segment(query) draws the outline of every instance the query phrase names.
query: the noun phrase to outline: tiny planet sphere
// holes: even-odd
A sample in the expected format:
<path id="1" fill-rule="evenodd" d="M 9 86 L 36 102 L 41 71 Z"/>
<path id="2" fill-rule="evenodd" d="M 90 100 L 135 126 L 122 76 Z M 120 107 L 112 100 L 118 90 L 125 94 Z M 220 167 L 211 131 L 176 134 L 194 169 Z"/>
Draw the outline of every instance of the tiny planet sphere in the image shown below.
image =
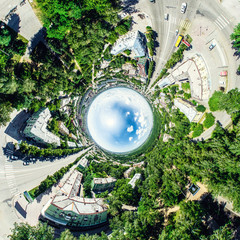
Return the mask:
<path id="1" fill-rule="evenodd" d="M 124 87 L 116 87 L 104 91 L 95 97 L 88 110 L 87 117 L 87 122 L 88 130 L 93 140 L 102 148 L 108 151 L 116 153 L 126 153 L 137 149 L 147 140 L 151 132 L 153 125 L 153 115 L 152 110 L 149 104 L 143 96 L 134 90 Z"/>

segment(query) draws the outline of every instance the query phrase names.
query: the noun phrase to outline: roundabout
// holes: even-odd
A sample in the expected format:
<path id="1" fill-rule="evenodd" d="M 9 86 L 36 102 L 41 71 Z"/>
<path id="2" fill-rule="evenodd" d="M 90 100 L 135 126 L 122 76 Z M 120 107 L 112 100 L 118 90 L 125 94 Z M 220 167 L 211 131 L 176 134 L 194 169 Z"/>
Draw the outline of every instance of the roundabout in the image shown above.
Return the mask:
<path id="1" fill-rule="evenodd" d="M 151 107 L 145 98 L 137 92 L 129 88 L 123 87 L 113 87 L 115 88 L 108 89 L 97 95 L 89 107 L 87 114 L 87 125 L 89 133 L 94 142 L 103 149 L 107 151 L 120 154 L 134 151 L 144 144 L 150 135 L 153 125 L 153 115 Z"/>

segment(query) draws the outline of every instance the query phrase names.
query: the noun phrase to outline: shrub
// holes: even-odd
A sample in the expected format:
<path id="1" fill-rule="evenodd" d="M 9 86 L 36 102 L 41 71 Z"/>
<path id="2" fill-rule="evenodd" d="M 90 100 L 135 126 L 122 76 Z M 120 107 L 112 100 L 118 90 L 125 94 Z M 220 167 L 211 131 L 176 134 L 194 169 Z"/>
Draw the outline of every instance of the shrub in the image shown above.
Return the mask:
<path id="1" fill-rule="evenodd" d="M 193 138 L 200 136 L 203 132 L 203 125 L 198 123 L 194 129 L 193 136 Z"/>
<path id="2" fill-rule="evenodd" d="M 170 87 L 170 91 L 173 96 L 177 93 L 178 87 L 178 85 L 174 85 Z"/>
<path id="3" fill-rule="evenodd" d="M 182 83 L 181 86 L 184 91 L 186 91 L 190 90 L 190 83 L 188 82 L 184 83 Z"/>
<path id="4" fill-rule="evenodd" d="M 198 105 L 196 108 L 197 111 L 200 112 L 205 112 L 206 108 L 202 105 Z"/>
<path id="5" fill-rule="evenodd" d="M 128 49 L 124 51 L 125 54 L 130 55 L 131 54 L 131 50 Z"/>
<path id="6" fill-rule="evenodd" d="M 184 93 L 184 97 L 186 100 L 191 98 L 191 94 L 189 93 Z"/>
<path id="7" fill-rule="evenodd" d="M 214 125 L 215 122 L 215 118 L 212 113 L 207 113 L 206 116 L 205 121 L 204 119 L 203 125 L 205 128 L 209 128 Z"/>
<path id="8" fill-rule="evenodd" d="M 197 106 L 198 103 L 194 100 L 190 101 L 195 105 L 193 106 Z"/>
<path id="9" fill-rule="evenodd" d="M 147 26 L 146 29 L 148 31 L 153 29 L 149 26 Z"/>

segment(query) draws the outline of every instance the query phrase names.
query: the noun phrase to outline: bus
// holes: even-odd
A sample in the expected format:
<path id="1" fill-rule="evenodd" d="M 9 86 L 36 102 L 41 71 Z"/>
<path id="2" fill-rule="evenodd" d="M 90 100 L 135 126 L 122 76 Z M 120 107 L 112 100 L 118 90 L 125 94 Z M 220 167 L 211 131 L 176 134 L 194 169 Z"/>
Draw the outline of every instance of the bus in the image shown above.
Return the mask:
<path id="1" fill-rule="evenodd" d="M 182 34 L 181 36 L 180 34 L 175 44 L 175 47 L 179 47 L 180 44 L 183 38 Z"/>

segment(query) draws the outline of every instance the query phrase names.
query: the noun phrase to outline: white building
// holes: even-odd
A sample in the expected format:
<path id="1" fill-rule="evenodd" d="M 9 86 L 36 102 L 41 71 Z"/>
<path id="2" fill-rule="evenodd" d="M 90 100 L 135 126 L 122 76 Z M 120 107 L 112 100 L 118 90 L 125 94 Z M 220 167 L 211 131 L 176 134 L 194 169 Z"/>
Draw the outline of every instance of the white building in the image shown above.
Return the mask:
<path id="1" fill-rule="evenodd" d="M 144 43 L 144 38 L 139 31 L 133 31 L 135 32 L 130 32 L 127 34 L 119 38 L 115 43 L 111 51 L 111 54 L 116 55 L 128 49 L 133 51 L 135 55 L 135 57 L 142 57 L 146 55 L 146 47 Z"/>
<path id="2" fill-rule="evenodd" d="M 79 196 L 81 186 L 82 174 L 75 169 L 73 172 L 53 198 L 49 200 L 42 210 L 41 213 L 42 216 L 47 219 L 51 222 L 54 222 L 60 225 L 72 227 L 89 227 L 94 226 L 105 223 L 107 220 L 107 207 L 104 203 L 103 199 L 97 198 L 84 198 Z"/>
<path id="3" fill-rule="evenodd" d="M 52 133 L 47 129 L 47 124 L 50 118 L 51 118 L 51 114 L 48 108 L 44 108 L 35 113 L 27 120 L 27 124 L 23 132 L 25 136 L 33 139 L 37 142 L 44 144 L 55 144 L 56 146 L 60 146 L 60 138 Z"/>
<path id="4" fill-rule="evenodd" d="M 132 178 L 128 184 L 130 184 L 132 187 L 133 189 L 135 187 L 136 181 L 140 179 L 141 178 L 141 174 L 140 173 L 136 173 L 133 178 Z"/>
<path id="5" fill-rule="evenodd" d="M 186 115 L 190 122 L 198 122 L 201 118 L 203 114 L 203 113 L 197 111 L 194 106 L 193 106 L 189 103 L 183 100 L 184 99 L 176 98 L 178 99 L 174 99 L 174 104 L 182 113 Z"/>
<path id="6" fill-rule="evenodd" d="M 63 122 L 59 121 L 58 123 L 59 131 L 64 135 L 69 135 L 69 131 L 67 127 L 65 126 Z"/>

